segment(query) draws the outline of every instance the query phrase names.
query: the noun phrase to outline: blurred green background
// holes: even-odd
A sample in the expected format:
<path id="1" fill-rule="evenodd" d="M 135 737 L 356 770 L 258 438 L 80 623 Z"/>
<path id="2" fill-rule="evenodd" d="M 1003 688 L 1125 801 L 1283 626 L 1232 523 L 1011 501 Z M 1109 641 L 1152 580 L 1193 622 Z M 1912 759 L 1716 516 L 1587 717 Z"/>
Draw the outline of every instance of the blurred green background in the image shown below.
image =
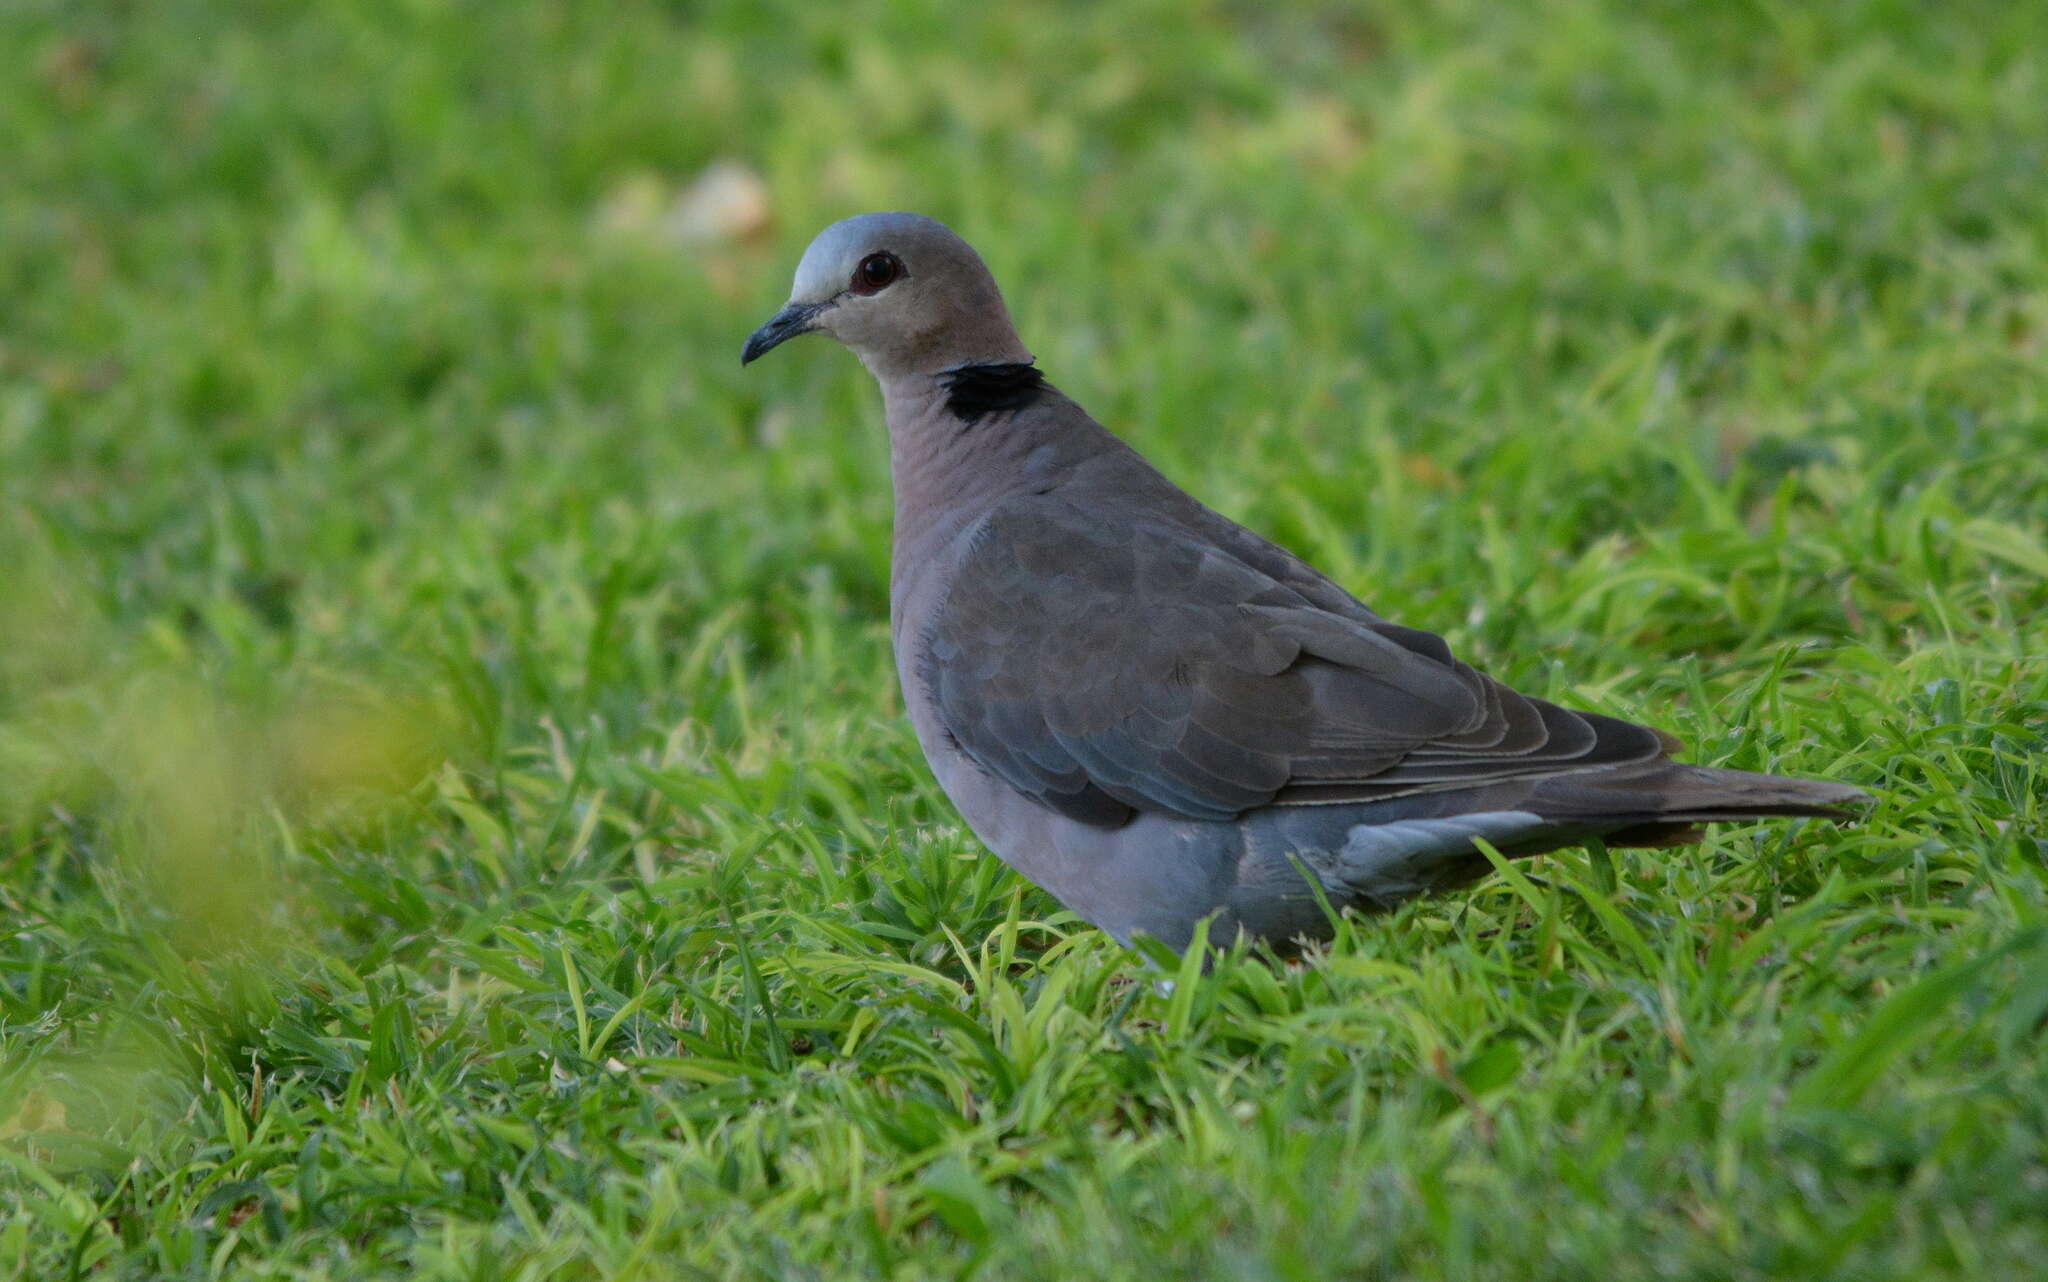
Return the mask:
<path id="1" fill-rule="evenodd" d="M 9 3 L 0 6 L 0 1273 L 46 1277 L 1318 1276 L 2025 1276 L 2048 1269 L 2048 953 L 2041 752 L 2048 746 L 2048 9 L 2039 4 L 1087 4 Z M 936 214 L 983 249 L 1047 373 L 1191 490 L 1522 688 L 1671 727 L 1707 762 L 1846 777 L 1886 798 L 1856 830 L 1769 826 L 1615 864 L 1582 854 L 1348 931 L 1307 970 L 1234 957 L 1166 996 L 1141 964 L 982 856 L 931 783 L 900 716 L 885 634 L 889 484 L 878 398 L 853 360 L 815 341 L 742 373 L 739 343 L 782 299 L 801 246 L 831 219 L 888 207 Z"/>

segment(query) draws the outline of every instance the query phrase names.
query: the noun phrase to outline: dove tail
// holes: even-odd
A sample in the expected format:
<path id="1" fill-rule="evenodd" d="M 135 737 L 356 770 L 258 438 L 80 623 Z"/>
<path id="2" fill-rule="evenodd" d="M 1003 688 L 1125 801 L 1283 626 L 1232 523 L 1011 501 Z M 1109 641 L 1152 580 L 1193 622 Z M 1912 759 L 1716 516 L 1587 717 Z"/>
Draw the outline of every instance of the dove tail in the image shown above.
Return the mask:
<path id="1" fill-rule="evenodd" d="M 1616 775 L 1552 776 L 1530 799 L 1526 808 L 1555 821 L 1611 828 L 1605 839 L 1609 845 L 1653 847 L 1686 844 L 1699 839 L 1699 824 L 1773 817 L 1855 818 L 1873 800 L 1861 789 L 1839 783 L 1677 763 L 1664 760 L 1644 769 Z"/>

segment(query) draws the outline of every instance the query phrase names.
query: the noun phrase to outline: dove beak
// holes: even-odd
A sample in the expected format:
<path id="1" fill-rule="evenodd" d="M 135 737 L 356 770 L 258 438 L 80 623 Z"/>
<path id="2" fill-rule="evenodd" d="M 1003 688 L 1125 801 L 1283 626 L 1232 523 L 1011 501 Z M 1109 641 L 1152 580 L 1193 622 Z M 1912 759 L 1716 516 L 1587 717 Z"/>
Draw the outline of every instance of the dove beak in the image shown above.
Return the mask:
<path id="1" fill-rule="evenodd" d="M 742 366 L 750 363 L 782 343 L 816 328 L 815 317 L 828 306 L 830 302 L 808 303 L 792 303 L 784 307 L 749 337 L 742 351 Z"/>

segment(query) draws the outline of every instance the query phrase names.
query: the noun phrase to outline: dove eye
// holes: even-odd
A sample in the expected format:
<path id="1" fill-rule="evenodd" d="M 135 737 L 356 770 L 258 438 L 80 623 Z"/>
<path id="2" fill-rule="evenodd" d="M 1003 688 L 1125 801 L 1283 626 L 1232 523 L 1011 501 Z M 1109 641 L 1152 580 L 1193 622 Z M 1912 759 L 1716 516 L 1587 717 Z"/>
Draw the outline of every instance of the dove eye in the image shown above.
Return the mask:
<path id="1" fill-rule="evenodd" d="M 870 295 L 878 292 L 898 279 L 904 272 L 899 259 L 891 253 L 884 251 L 865 256 L 856 269 L 850 287 L 854 293 Z"/>

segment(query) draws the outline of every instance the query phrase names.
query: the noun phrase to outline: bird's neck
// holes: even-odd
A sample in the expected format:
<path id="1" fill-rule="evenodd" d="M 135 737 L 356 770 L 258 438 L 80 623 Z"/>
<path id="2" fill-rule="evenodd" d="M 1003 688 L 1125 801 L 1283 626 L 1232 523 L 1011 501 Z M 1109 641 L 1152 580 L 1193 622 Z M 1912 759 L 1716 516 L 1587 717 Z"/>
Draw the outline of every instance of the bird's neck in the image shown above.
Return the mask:
<path id="1" fill-rule="evenodd" d="M 891 459 L 896 512 L 896 545 L 899 558 L 934 549 L 1008 497 L 1051 486 L 1087 459 L 1107 449 L 1123 449 L 1120 442 L 1052 388 L 1021 372 L 998 372 L 963 396 L 956 369 L 881 379 L 891 441 Z"/>

